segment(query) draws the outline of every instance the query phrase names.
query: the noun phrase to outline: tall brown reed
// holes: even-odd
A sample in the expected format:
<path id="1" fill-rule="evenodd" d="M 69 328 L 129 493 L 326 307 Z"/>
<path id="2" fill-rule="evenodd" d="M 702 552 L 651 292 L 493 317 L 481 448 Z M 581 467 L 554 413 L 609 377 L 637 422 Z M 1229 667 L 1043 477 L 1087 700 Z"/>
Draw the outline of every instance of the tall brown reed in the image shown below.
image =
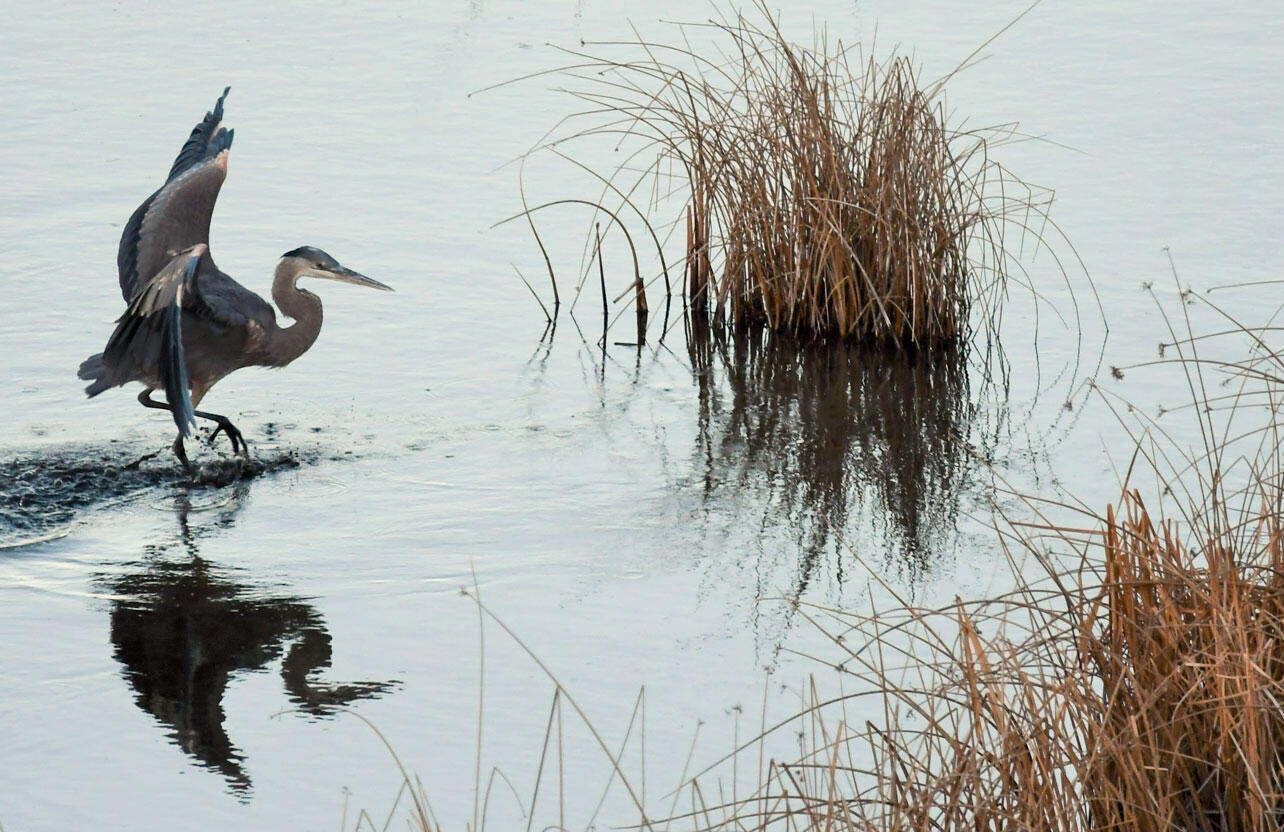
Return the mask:
<path id="1" fill-rule="evenodd" d="M 613 43 L 613 56 L 572 52 L 581 62 L 558 73 L 572 84 L 571 93 L 591 106 L 549 142 L 563 158 L 585 156 L 562 149 L 569 143 L 604 137 L 628 153 L 611 175 L 595 174 L 604 183 L 603 194 L 621 198 L 658 225 L 685 230 L 683 286 L 696 323 L 760 324 L 800 336 L 853 338 L 894 345 L 928 346 L 967 338 L 978 324 L 988 331 L 1003 297 L 1014 256 L 1004 238 L 1037 226 L 1045 201 L 990 158 L 991 147 L 1012 135 L 1012 128 L 964 131 L 949 126 L 942 79 L 927 84 L 910 58 L 894 56 L 882 62 L 819 31 L 810 47 L 791 42 L 761 2 L 751 17 L 737 13 L 700 25 L 679 25 L 672 43 Z M 637 194 L 652 193 L 650 213 L 633 204 Z"/>

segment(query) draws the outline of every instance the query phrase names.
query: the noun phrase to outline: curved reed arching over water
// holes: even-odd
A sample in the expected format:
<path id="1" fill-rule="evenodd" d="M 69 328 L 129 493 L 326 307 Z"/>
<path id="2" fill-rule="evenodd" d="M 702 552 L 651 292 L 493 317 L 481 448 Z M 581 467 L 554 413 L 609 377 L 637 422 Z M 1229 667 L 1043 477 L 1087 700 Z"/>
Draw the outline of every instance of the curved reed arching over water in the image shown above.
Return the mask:
<path id="1" fill-rule="evenodd" d="M 948 77 L 926 84 L 909 58 L 894 56 L 881 62 L 818 31 L 810 48 L 789 41 L 765 6 L 757 6 L 758 24 L 740 14 L 701 24 L 678 24 L 672 45 L 637 40 L 608 44 L 619 57 L 571 52 L 584 62 L 549 73 L 570 81 L 568 92 L 590 108 L 567 119 L 544 146 L 586 170 L 568 145 L 604 138 L 625 158 L 609 175 L 591 171 L 603 183 L 602 204 L 618 199 L 633 210 L 612 213 L 613 224 L 623 215 L 646 218 L 656 245 L 685 233 L 681 286 L 696 325 L 754 324 L 808 338 L 837 336 L 894 346 L 923 346 L 966 340 L 979 328 L 991 336 L 1010 275 L 1022 271 L 1004 237 L 1041 237 L 1050 195 L 1015 178 L 990 157 L 990 149 L 1015 135 L 1014 125 L 967 131 L 950 127 L 942 88 Z M 645 310 L 645 293 L 638 288 L 639 313 Z"/>

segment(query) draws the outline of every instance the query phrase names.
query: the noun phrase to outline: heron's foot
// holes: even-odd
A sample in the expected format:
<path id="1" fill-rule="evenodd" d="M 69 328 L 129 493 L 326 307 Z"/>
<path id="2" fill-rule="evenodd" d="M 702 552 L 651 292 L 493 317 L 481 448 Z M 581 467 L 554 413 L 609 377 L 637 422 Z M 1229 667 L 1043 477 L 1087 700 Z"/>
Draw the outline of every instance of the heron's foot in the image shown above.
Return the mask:
<path id="1" fill-rule="evenodd" d="M 196 473 L 187 456 L 184 447 L 181 433 L 176 439 L 172 447 L 173 452 L 182 465 L 189 479 L 195 480 Z"/>
<path id="2" fill-rule="evenodd" d="M 216 414 L 199 411 L 195 411 L 196 416 L 214 421 L 216 425 L 206 441 L 212 448 L 219 433 L 225 433 L 232 446 L 233 453 L 248 458 L 248 445 L 240 431 L 235 427 L 227 417 Z"/>
<path id="3" fill-rule="evenodd" d="M 231 424 L 217 424 L 211 431 L 206 439 L 206 444 L 211 447 L 215 445 L 217 437 L 221 433 L 226 433 L 232 446 L 233 454 L 239 454 L 241 445 L 241 436 Z"/>

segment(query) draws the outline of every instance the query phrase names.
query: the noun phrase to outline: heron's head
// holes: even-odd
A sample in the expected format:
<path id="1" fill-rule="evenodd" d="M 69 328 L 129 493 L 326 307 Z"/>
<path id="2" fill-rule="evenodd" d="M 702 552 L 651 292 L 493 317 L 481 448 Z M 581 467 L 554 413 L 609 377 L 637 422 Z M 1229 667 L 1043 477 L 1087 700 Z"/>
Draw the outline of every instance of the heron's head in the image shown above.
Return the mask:
<path id="1" fill-rule="evenodd" d="M 282 254 L 282 261 L 290 266 L 296 277 L 310 277 L 340 281 L 387 291 L 392 291 L 391 287 L 357 272 L 342 265 L 326 252 L 311 246 L 303 246 Z"/>

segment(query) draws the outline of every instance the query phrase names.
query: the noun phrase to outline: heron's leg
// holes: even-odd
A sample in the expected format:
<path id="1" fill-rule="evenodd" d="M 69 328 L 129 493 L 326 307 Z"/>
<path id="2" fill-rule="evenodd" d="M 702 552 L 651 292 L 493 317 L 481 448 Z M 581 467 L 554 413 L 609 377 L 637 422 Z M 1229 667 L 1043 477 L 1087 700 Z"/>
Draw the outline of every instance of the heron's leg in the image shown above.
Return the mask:
<path id="1" fill-rule="evenodd" d="M 172 451 L 179 460 L 189 477 L 195 477 L 195 471 L 187 457 L 183 443 L 183 436 L 179 433 L 172 447 Z M 150 408 L 167 410 L 173 412 L 168 404 L 155 401 L 151 398 L 152 388 L 146 388 L 138 395 L 138 401 L 146 407 Z"/>
<path id="2" fill-rule="evenodd" d="M 156 401 L 151 398 L 151 394 L 154 389 L 149 387 L 143 390 L 138 396 L 138 401 L 144 406 L 149 408 L 160 409 L 171 411 L 171 407 L 166 403 Z"/>
<path id="3" fill-rule="evenodd" d="M 183 443 L 183 436 L 179 433 L 172 447 L 173 452 L 182 464 L 188 476 L 194 479 L 195 475 L 194 469 L 187 457 Z"/>
<path id="4" fill-rule="evenodd" d="M 220 431 L 226 433 L 232 445 L 233 452 L 248 455 L 248 446 L 241 433 L 231 422 L 227 417 L 217 414 L 195 410 L 193 415 L 217 422 L 217 426 L 210 436 L 208 441 L 212 445 Z"/>

